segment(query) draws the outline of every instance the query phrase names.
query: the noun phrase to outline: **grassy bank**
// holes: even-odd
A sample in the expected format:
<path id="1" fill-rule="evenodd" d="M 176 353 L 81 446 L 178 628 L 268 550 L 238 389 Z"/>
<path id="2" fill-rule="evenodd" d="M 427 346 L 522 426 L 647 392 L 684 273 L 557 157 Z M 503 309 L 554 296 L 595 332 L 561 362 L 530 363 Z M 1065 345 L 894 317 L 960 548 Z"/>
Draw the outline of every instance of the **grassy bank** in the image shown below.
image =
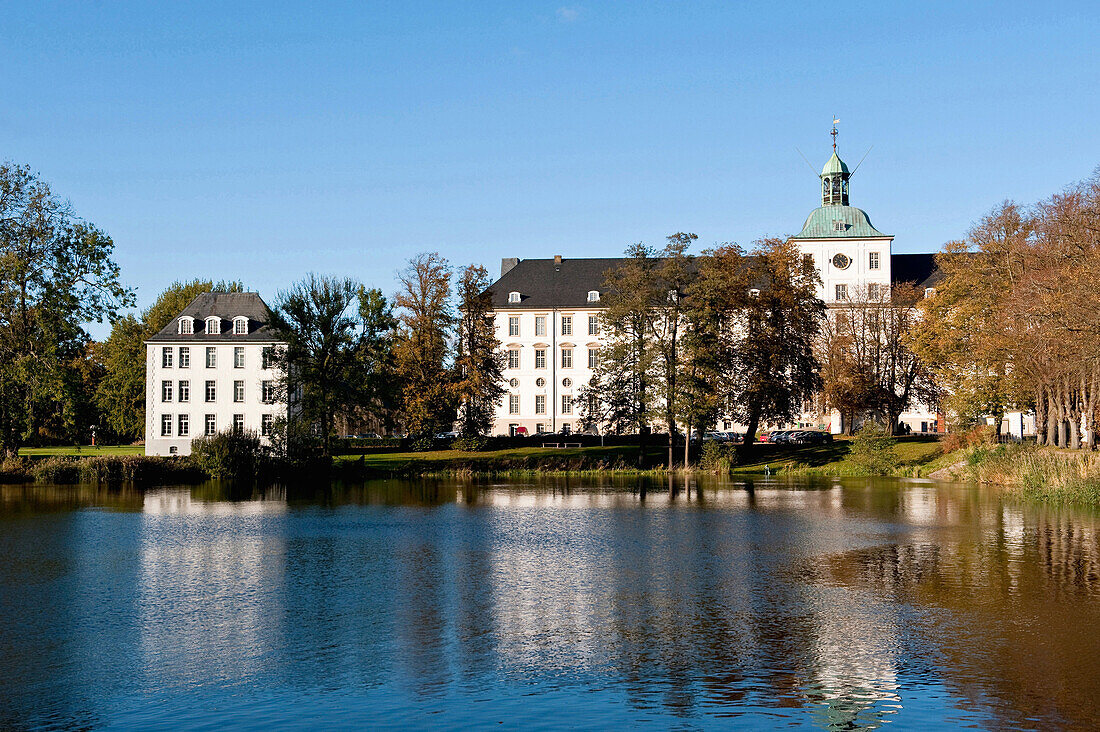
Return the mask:
<path id="1" fill-rule="evenodd" d="M 993 446 L 979 446 L 960 451 L 952 456 L 965 462 L 964 470 L 969 477 L 983 483 L 1001 486 L 1007 491 L 1022 497 L 1050 503 L 1064 503 L 1100 505 L 1100 453 L 1063 450 L 1056 448 L 1013 444 Z"/>
<path id="2" fill-rule="evenodd" d="M 144 455 L 144 445 L 116 445 L 104 446 L 76 445 L 74 446 L 26 447 L 19 450 L 19 457 L 77 457 L 100 456 L 123 456 Z"/>
<path id="3" fill-rule="evenodd" d="M 640 463 L 638 446 L 614 446 L 559 449 L 554 448 L 528 447 L 479 452 L 444 450 L 421 452 L 400 452 L 339 456 L 336 463 L 345 472 L 359 471 L 368 475 L 394 475 L 398 476 L 487 474 L 492 475 L 543 473 L 580 473 L 597 472 L 644 473 L 663 469 L 668 449 L 648 447 Z"/>
<path id="4" fill-rule="evenodd" d="M 792 475 L 813 475 L 833 477 L 864 476 L 863 469 L 852 460 L 850 454 L 853 440 L 841 438 L 829 444 L 810 446 L 760 445 L 752 455 L 733 468 L 732 473 L 761 473 L 767 468 L 774 472 Z M 931 437 L 899 438 L 895 450 L 900 465 L 894 474 L 900 476 L 917 476 L 926 475 L 929 467 L 943 454 L 939 440 Z"/>

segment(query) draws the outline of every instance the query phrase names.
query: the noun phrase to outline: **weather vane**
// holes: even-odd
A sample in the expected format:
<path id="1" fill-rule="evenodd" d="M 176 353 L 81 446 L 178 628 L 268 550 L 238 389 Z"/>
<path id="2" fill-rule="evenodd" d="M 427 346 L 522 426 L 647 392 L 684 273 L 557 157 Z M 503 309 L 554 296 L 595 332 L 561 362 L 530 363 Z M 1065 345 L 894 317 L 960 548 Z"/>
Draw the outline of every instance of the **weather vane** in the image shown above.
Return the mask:
<path id="1" fill-rule="evenodd" d="M 834 117 L 832 121 L 833 125 L 831 132 L 832 140 L 833 140 L 832 145 L 835 154 L 837 147 L 836 139 L 838 132 L 836 126 L 840 120 Z"/>

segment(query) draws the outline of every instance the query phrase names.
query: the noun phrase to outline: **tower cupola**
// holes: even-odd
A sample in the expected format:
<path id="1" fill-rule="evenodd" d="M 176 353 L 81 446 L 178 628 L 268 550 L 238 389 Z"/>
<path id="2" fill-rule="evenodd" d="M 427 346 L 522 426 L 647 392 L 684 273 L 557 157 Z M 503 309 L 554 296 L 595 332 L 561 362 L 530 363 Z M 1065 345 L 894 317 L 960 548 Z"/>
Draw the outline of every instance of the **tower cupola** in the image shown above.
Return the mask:
<path id="1" fill-rule="evenodd" d="M 837 133 L 836 124 L 837 120 L 834 119 L 834 125 L 831 131 L 833 151 L 832 155 L 823 168 L 820 177 L 822 181 L 822 206 L 838 205 L 845 206 L 849 205 L 849 182 L 850 174 L 848 166 L 838 157 L 836 139 Z"/>

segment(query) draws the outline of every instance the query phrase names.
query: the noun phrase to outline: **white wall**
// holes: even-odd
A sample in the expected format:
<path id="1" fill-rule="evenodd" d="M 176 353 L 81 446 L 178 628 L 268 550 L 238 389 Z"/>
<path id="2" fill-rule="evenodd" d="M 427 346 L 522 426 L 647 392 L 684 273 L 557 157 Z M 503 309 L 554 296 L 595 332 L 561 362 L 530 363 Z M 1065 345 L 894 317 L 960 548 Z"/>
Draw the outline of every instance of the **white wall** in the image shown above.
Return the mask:
<path id="1" fill-rule="evenodd" d="M 263 404 L 262 399 L 262 381 L 279 379 L 276 369 L 262 369 L 262 349 L 275 343 L 249 342 L 239 346 L 223 342 L 210 345 L 218 352 L 216 368 L 206 368 L 206 343 L 158 343 L 147 345 L 145 454 L 150 455 L 169 455 L 173 446 L 181 456 L 189 454 L 192 439 L 204 434 L 206 414 L 215 414 L 217 431 L 222 432 L 232 427 L 234 414 L 244 414 L 245 429 L 261 432 L 262 415 L 271 414 L 275 420 L 286 415 L 286 404 Z M 183 437 L 177 435 L 179 414 L 189 415 L 189 436 Z M 245 382 L 245 397 L 242 403 L 234 403 L 234 383 L 237 379 Z M 205 388 L 207 379 L 216 382 L 216 400 L 212 403 L 205 402 Z M 179 382 L 185 380 L 190 382 L 190 398 L 188 402 L 179 402 Z M 164 413 L 172 416 L 171 436 L 161 437 L 161 420 Z M 190 367 L 181 369 L 179 358 L 180 346 L 190 348 Z M 244 368 L 234 368 L 234 347 L 244 347 Z M 162 381 L 172 381 L 172 402 L 162 402 Z M 169 347 L 173 352 L 172 367 L 162 367 L 162 350 Z"/>

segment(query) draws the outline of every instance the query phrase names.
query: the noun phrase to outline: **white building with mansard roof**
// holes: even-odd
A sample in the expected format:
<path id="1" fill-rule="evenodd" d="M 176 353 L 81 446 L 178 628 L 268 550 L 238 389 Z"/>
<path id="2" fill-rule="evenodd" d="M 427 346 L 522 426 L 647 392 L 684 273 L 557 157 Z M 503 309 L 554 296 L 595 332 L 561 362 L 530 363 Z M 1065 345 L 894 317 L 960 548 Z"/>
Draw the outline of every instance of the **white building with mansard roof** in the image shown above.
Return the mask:
<path id="1" fill-rule="evenodd" d="M 278 385 L 280 373 L 272 364 L 273 349 L 282 345 L 268 326 L 268 308 L 257 293 L 203 293 L 194 298 L 183 311 L 159 332 L 147 340 L 145 450 L 147 455 L 186 455 L 190 453 L 192 438 L 232 430 L 251 430 L 267 440 L 277 419 L 287 416 L 286 402 Z"/>
<path id="2" fill-rule="evenodd" d="M 488 289 L 492 296 L 497 336 L 508 356 L 504 373 L 506 393 L 497 411 L 492 433 L 499 434 L 580 431 L 581 414 L 576 401 L 580 387 L 590 379 L 603 342 L 600 331 L 601 293 L 607 271 L 625 261 L 621 258 L 577 259 L 559 256 L 549 259 L 503 259 L 500 278 Z M 820 298 L 832 306 L 857 293 L 874 295 L 881 289 L 906 281 L 929 292 L 939 277 L 933 254 L 892 254 L 893 237 L 876 229 L 865 211 L 849 205 L 849 170 L 835 150 L 821 172 L 821 205 L 809 214 L 800 232 L 791 238 L 805 256 L 811 257 L 821 276 Z M 901 420 L 916 432 L 942 431 L 944 420 L 928 409 L 919 409 L 901 414 Z M 842 429 L 838 414 L 804 414 L 799 424 L 838 432 Z M 737 429 L 728 421 L 719 428 Z"/>

